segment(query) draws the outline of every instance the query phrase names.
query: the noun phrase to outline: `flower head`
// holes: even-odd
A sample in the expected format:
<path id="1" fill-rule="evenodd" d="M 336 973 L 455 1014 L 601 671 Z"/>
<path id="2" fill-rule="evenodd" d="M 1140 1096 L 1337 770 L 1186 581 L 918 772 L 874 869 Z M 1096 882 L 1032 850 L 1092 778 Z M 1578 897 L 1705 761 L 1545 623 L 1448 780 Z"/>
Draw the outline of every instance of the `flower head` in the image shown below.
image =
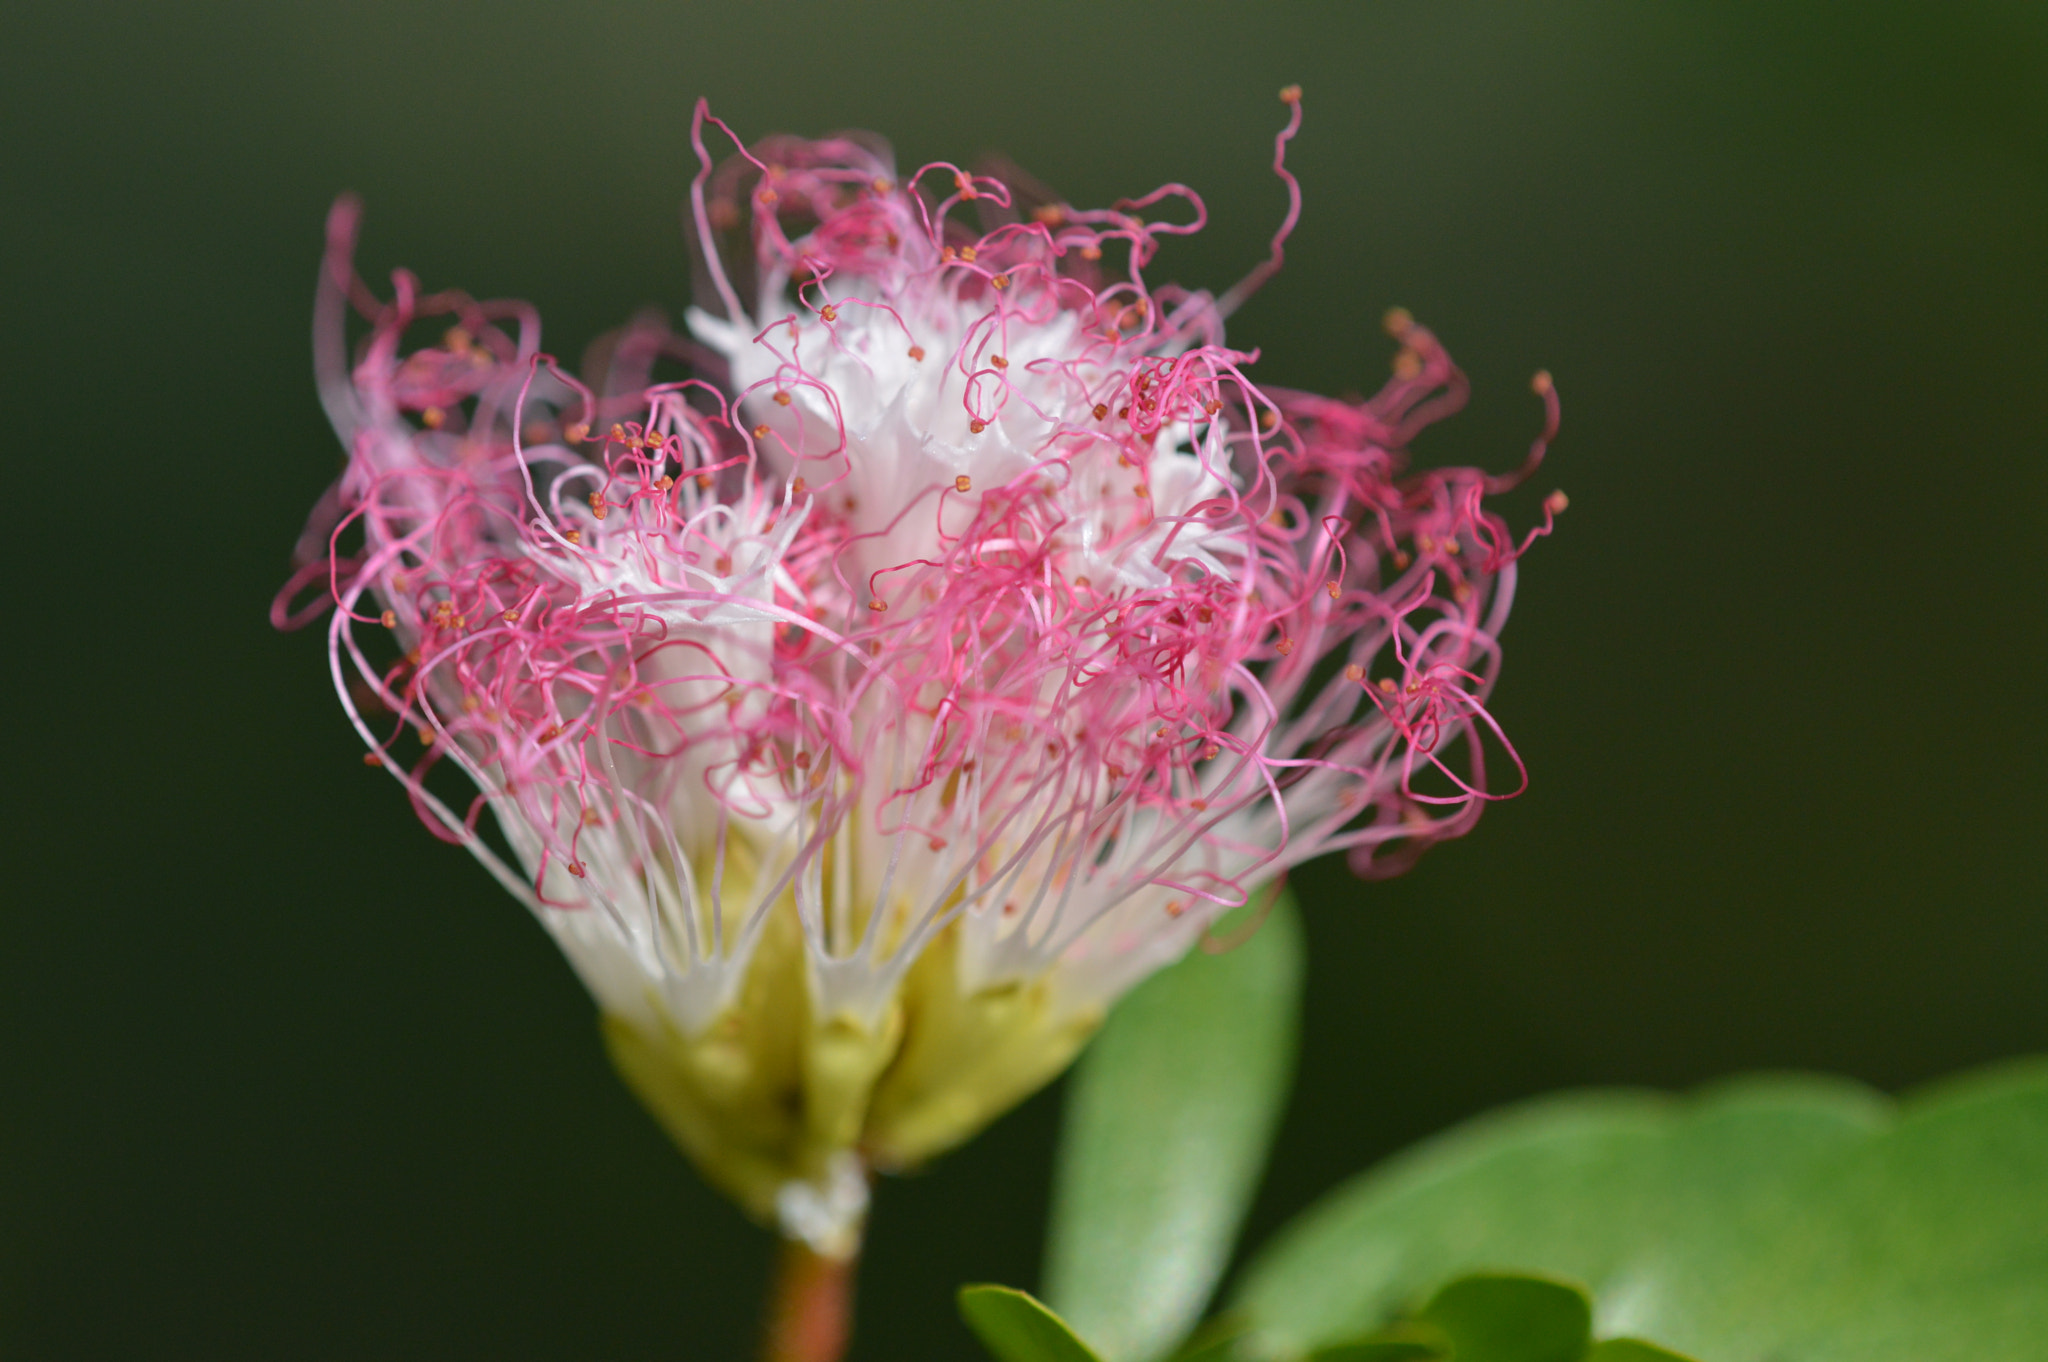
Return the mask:
<path id="1" fill-rule="evenodd" d="M 1399 868 L 1430 842 L 1465 831 L 1490 798 L 1482 739 L 1517 556 L 1551 521 L 1518 539 L 1483 500 L 1510 481 L 1463 468 L 1407 472 L 1409 439 L 1462 402 L 1465 382 L 1429 331 L 1397 312 L 1395 377 L 1371 400 L 1336 400 L 1256 385 L 1222 328 L 1237 301 L 1276 267 L 1300 200 L 1283 155 L 1301 115 L 1295 93 L 1274 161 L 1292 202 L 1268 262 L 1223 298 L 1145 280 L 1160 239 L 1201 226 L 1202 200 L 1179 184 L 1097 211 L 1061 204 L 1020 177 L 929 164 L 906 178 L 871 138 L 768 139 L 713 168 L 700 104 L 689 218 L 706 289 L 685 336 L 646 316 L 611 338 L 598 372 L 577 378 L 543 352 L 527 307 L 424 292 L 403 272 L 380 300 L 352 275 L 355 205 L 336 206 L 317 307 L 322 393 L 350 463 L 309 530 L 293 592 L 324 579 L 337 608 L 329 634 L 336 687 L 377 763 L 402 783 L 431 829 L 470 848 L 556 937 L 602 1007 L 619 1066 L 706 1171 L 754 1209 L 829 1247 L 858 1219 L 862 1167 L 911 1164 L 958 1141 L 1062 1068 L 1113 1000 L 1294 863 L 1339 848 L 1368 876 Z M 348 303 L 370 323 L 351 360 L 342 333 Z M 432 773 L 446 763 L 476 788 L 465 806 Z M 1556 395 L 1539 375 L 1547 420 L 1523 473 L 1556 427 Z M 509 859 L 479 830 L 488 807 Z"/>

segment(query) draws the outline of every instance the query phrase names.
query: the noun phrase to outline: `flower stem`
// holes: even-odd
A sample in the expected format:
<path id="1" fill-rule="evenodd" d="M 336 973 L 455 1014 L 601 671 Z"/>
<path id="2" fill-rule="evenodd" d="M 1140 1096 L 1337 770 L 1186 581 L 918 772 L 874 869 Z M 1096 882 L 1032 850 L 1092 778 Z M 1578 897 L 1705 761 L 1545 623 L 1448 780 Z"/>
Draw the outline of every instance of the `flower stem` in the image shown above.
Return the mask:
<path id="1" fill-rule="evenodd" d="M 855 1270 L 855 1258 L 835 1259 L 820 1255 L 799 1241 L 789 1240 L 782 1244 L 771 1289 L 762 1356 L 763 1362 L 840 1362 L 850 1341 Z"/>

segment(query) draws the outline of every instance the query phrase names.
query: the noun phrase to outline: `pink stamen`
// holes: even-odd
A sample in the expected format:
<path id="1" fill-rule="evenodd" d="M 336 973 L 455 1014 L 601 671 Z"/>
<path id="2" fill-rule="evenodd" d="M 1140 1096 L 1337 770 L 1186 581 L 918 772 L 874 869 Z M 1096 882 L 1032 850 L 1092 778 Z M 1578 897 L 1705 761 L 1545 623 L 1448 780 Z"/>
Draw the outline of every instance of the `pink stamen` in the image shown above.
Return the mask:
<path id="1" fill-rule="evenodd" d="M 944 162 L 898 180 L 884 152 L 856 137 L 748 146 L 699 102 L 689 224 L 725 317 L 698 345 L 637 321 L 610 346 L 607 371 L 578 378 L 541 351 L 531 310 L 452 293 L 424 294 L 408 274 L 379 300 L 353 273 L 357 207 L 336 205 L 315 303 L 322 401 L 349 448 L 349 467 L 301 540 L 300 562 L 272 609 L 278 628 L 299 627 L 321 608 L 293 600 L 325 577 L 342 703 L 373 753 L 437 834 L 470 847 L 532 904 L 597 911 L 683 973 L 729 958 L 792 893 L 821 959 L 871 958 L 881 976 L 961 915 L 985 915 L 1031 960 L 1113 949 L 1088 934 L 1133 900 L 1151 904 L 1145 922 L 1212 921 L 1254 887 L 1309 856 L 1345 849 L 1362 874 L 1389 871 L 1520 790 L 1522 761 L 1487 710 L 1517 558 L 1550 532 L 1563 495 L 1544 502 L 1543 522 L 1519 535 L 1485 501 L 1537 468 L 1556 433 L 1555 385 L 1539 376 L 1542 433 L 1513 473 L 1408 469 L 1407 444 L 1428 423 L 1457 410 L 1466 380 L 1427 329 L 1395 312 L 1396 374 L 1373 399 L 1343 400 L 1259 386 L 1253 354 L 1225 347 L 1222 320 L 1281 266 L 1301 192 L 1285 153 L 1302 124 L 1295 91 L 1272 168 L 1290 195 L 1268 257 L 1222 296 L 1147 285 L 1144 269 L 1160 238 L 1199 230 L 1208 210 L 1175 183 L 1100 211 L 1064 206 L 975 234 L 948 219 L 1012 212 L 1013 186 Z M 658 359 L 720 352 L 731 381 L 649 382 Z M 484 793 L 458 814 L 427 788 L 437 762 L 451 761 Z M 500 863 L 476 831 L 487 802 L 523 869 Z M 1483 744 L 1504 748 L 1516 792 L 1488 787 Z M 753 259 L 721 258 L 744 203 Z M 383 723 L 425 736 L 409 768 Z M 1131 254 L 1126 279 L 1104 279 L 1105 244 Z M 703 140 L 715 126 L 740 149 L 716 165 Z M 1193 219 L 1154 223 L 1139 215 L 1184 199 Z M 420 322 L 445 329 L 437 343 L 405 349 Z M 351 306 L 367 326 L 351 355 L 343 327 Z"/>

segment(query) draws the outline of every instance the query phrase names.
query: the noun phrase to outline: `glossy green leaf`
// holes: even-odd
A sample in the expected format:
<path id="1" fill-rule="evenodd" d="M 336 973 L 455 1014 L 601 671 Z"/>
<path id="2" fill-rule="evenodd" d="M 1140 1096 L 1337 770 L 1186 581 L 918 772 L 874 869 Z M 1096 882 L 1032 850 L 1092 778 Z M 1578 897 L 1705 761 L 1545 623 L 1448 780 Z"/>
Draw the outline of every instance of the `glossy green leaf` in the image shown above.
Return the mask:
<path id="1" fill-rule="evenodd" d="M 1453 1362 L 1577 1362 L 1589 1345 L 1592 1307 L 1583 1290 L 1548 1278 L 1506 1274 L 1476 1274 L 1453 1281 L 1439 1290 L 1419 1314 L 1420 1321 L 1441 1331 L 1449 1339 Z"/>
<path id="2" fill-rule="evenodd" d="M 1291 1082 L 1297 1027 L 1302 945 L 1294 904 L 1284 897 L 1250 939 L 1223 954 L 1195 952 L 1145 983 L 1118 1006 L 1078 1067 L 1070 1085 L 1056 1180 L 1046 1273 L 1048 1299 L 1112 1362 L 1141 1362 L 1167 1354 L 1199 1316 L 1225 1266 L 1259 1176 Z"/>
<path id="3" fill-rule="evenodd" d="M 1096 1353 L 1083 1343 L 1058 1315 L 1026 1292 L 996 1285 L 969 1285 L 961 1288 L 956 1299 L 963 1319 L 984 1345 L 1001 1362 L 1101 1362 Z"/>
<path id="4" fill-rule="evenodd" d="M 1448 1277 L 1480 1269 L 1551 1273 L 1587 1283 L 1595 1303 L 1595 1335 L 1643 1337 L 1713 1362 L 2033 1362 L 2048 1355 L 2048 1063 L 2036 1061 L 1968 1078 L 1913 1098 L 1899 1109 L 1869 1090 L 1823 1079 L 1750 1079 L 1686 1099 L 1614 1092 L 1559 1096 L 1478 1120 L 1357 1179 L 1302 1216 L 1253 1265 L 1233 1307 L 1254 1324 L 1258 1353 L 1283 1358 L 1371 1330 Z"/>

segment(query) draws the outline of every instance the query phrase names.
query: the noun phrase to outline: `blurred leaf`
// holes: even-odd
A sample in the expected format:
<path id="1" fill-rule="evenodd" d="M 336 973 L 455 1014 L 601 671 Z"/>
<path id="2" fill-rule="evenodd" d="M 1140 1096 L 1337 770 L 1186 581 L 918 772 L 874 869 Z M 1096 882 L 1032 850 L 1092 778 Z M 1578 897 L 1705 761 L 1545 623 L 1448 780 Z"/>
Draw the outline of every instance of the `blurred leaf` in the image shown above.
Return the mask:
<path id="1" fill-rule="evenodd" d="M 960 1288 L 957 1299 L 961 1316 L 980 1340 L 1002 1362 L 1101 1362 L 1096 1353 L 1081 1341 L 1060 1317 L 1026 1292 L 996 1285 L 971 1285 Z"/>
<path id="2" fill-rule="evenodd" d="M 1172 1355 L 1171 1362 L 1234 1362 L 1237 1356 L 1235 1344 L 1248 1333 L 1248 1326 L 1242 1318 L 1230 1313 L 1206 1319 L 1180 1346 Z"/>
<path id="3" fill-rule="evenodd" d="M 1440 1330 L 1451 1341 L 1453 1362 L 1577 1362 L 1589 1344 L 1592 1306 L 1583 1290 L 1547 1278 L 1502 1274 L 1479 1274 L 1455 1280 L 1438 1291 L 1420 1313 L 1419 1320 Z"/>
<path id="4" fill-rule="evenodd" d="M 1967 1078 L 1909 1100 L 1901 1111 L 1857 1086 L 1819 1079 L 1753 1078 L 1684 1100 L 1614 1092 L 1559 1096 L 1479 1119 L 1347 1184 L 1291 1225 L 1252 1266 L 1234 1307 L 1253 1323 L 1261 1355 L 1288 1356 L 1370 1330 L 1447 1277 L 1476 1269 L 1534 1271 L 1587 1281 L 1595 1298 L 1595 1333 L 1652 1337 L 1713 1362 L 1792 1358 L 1805 1362 L 2031 1362 L 2048 1355 L 2048 1063 L 2036 1061 Z"/>
<path id="5" fill-rule="evenodd" d="M 1621 1338 L 1600 1342 L 1585 1354 L 1584 1362 L 1696 1362 L 1686 1356 L 1637 1339 Z"/>
<path id="6" fill-rule="evenodd" d="M 1319 1350 L 1310 1357 L 1309 1362 L 1449 1362 L 1448 1343 L 1431 1343 L 1418 1338 L 1375 1337 L 1339 1343 Z"/>
<path id="7" fill-rule="evenodd" d="M 1056 1181 L 1046 1272 L 1047 1296 L 1113 1362 L 1142 1362 L 1168 1353 L 1201 1313 L 1223 1270 L 1257 1182 L 1291 1082 L 1297 1028 L 1302 946 L 1295 906 L 1286 893 L 1249 941 L 1218 956 L 1196 951 L 1142 985 L 1118 1006 L 1078 1067 L 1070 1086 Z"/>

